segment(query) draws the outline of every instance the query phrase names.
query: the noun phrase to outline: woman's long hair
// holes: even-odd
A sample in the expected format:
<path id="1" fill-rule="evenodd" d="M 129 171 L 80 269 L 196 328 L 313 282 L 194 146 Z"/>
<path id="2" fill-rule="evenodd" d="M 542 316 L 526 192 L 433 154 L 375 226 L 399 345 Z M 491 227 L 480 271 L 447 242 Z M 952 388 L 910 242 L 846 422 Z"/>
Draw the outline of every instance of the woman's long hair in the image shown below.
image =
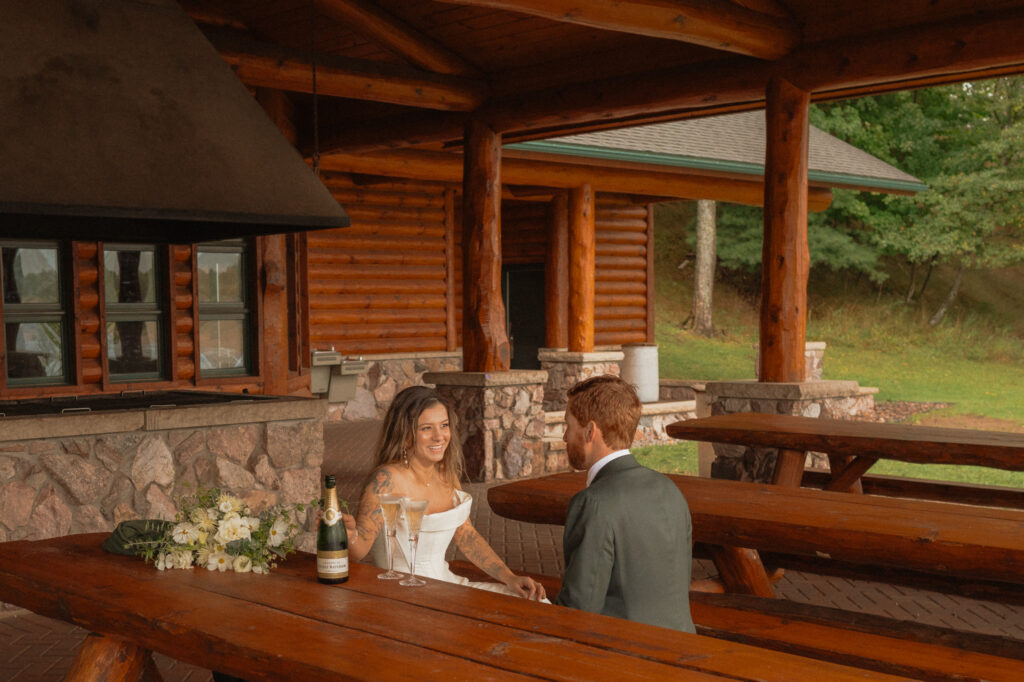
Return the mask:
<path id="1" fill-rule="evenodd" d="M 418 419 L 425 410 L 439 404 L 447 410 L 450 433 L 451 438 L 442 460 L 438 466 L 439 474 L 450 486 L 455 487 L 462 477 L 464 470 L 464 460 L 458 433 L 457 416 L 448 401 L 433 389 L 423 386 L 412 386 L 398 393 L 387 410 L 377 450 L 375 471 L 384 465 L 404 462 L 407 450 L 414 444 Z"/>

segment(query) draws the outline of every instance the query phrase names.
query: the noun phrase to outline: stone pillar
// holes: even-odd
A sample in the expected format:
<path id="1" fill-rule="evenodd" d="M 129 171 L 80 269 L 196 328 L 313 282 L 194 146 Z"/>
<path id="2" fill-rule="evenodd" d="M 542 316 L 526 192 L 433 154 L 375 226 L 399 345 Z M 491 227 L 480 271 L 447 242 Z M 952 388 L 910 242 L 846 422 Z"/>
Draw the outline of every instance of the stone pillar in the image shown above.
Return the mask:
<path id="1" fill-rule="evenodd" d="M 566 391 L 578 382 L 589 377 L 607 374 L 620 376 L 620 364 L 624 356 L 622 350 L 611 350 L 588 352 L 570 352 L 563 348 L 553 349 L 540 349 L 538 354 L 542 370 L 547 373 L 547 382 L 544 388 L 543 411 L 553 411 L 564 410 L 566 406 Z"/>
<path id="2" fill-rule="evenodd" d="M 775 383 L 761 383 L 754 381 L 708 382 L 706 388 L 711 415 L 752 412 L 838 419 L 854 419 L 873 410 L 875 388 L 862 387 L 855 381 L 822 381 Z M 777 449 L 715 443 L 714 448 L 715 458 L 711 465 L 711 477 L 771 483 L 777 453 Z M 828 459 L 820 453 L 808 453 L 805 465 L 814 468 L 826 468 Z"/>
<path id="3" fill-rule="evenodd" d="M 823 366 L 825 350 L 827 346 L 826 342 L 821 341 L 813 342 L 808 340 L 805 344 L 804 358 L 805 362 L 805 377 L 807 381 L 820 381 L 823 377 Z M 758 344 L 754 344 L 755 360 L 755 374 L 759 376 L 760 370 L 760 353 Z"/>
<path id="4" fill-rule="evenodd" d="M 488 481 L 498 479 L 513 479 L 543 472 L 545 467 L 543 442 L 544 428 L 543 398 L 547 372 L 533 370 L 511 370 L 498 372 L 437 372 L 423 374 L 423 383 L 434 384 L 438 392 L 449 400 L 457 413 L 468 478 L 473 481 Z"/>

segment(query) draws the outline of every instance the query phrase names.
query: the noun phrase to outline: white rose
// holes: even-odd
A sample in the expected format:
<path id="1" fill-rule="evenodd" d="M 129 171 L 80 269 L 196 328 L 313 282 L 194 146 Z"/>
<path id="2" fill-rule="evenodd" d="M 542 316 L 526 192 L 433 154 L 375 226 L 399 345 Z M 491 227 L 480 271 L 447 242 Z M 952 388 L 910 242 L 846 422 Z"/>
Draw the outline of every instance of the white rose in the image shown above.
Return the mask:
<path id="1" fill-rule="evenodd" d="M 239 516 L 234 518 L 221 520 L 215 540 L 220 543 L 225 544 L 238 540 L 247 539 L 250 537 L 249 528 Z"/>
<path id="2" fill-rule="evenodd" d="M 235 572 L 244 573 L 250 572 L 253 567 L 252 560 L 247 556 L 241 555 L 236 557 L 233 563 L 233 568 Z"/>

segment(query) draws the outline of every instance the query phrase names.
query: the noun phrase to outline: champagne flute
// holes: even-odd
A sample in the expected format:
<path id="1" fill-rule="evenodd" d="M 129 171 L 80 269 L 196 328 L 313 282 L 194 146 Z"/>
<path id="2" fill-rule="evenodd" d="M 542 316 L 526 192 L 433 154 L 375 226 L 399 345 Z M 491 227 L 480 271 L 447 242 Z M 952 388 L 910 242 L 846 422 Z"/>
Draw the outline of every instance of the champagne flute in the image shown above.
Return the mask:
<path id="1" fill-rule="evenodd" d="M 394 560 L 394 542 L 396 537 L 398 512 L 403 498 L 397 495 L 380 495 L 379 500 L 384 522 L 385 540 L 388 571 L 378 574 L 377 579 L 388 580 L 399 579 L 403 575 L 393 570 Z"/>
<path id="2" fill-rule="evenodd" d="M 402 498 L 401 505 L 404 512 L 408 527 L 410 551 L 410 576 L 398 583 L 404 586 L 422 586 L 428 584 L 424 580 L 415 576 L 418 538 L 423 517 L 428 504 L 428 500 L 414 500 L 407 498 Z"/>

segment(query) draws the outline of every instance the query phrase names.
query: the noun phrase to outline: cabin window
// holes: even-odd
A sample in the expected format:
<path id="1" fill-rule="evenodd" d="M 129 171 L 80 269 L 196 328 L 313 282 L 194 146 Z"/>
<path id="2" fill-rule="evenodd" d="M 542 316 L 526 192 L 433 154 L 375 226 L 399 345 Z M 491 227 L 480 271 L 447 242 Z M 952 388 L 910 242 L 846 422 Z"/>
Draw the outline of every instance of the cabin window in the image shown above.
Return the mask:
<path id="1" fill-rule="evenodd" d="M 3 301 L 3 339 L 6 360 L 4 368 L 7 386 L 30 385 L 63 384 L 68 382 L 69 366 L 67 355 L 69 326 L 65 306 L 64 282 L 62 276 L 62 250 L 57 242 L 0 242 L 0 278 Z"/>
<path id="2" fill-rule="evenodd" d="M 226 241 L 197 244 L 197 278 L 198 290 L 200 374 L 206 377 L 250 374 L 252 335 L 246 272 L 249 266 L 245 241 Z"/>
<path id="3" fill-rule="evenodd" d="M 109 373 L 111 381 L 132 381 L 163 378 L 165 364 L 164 340 L 165 318 L 162 304 L 161 277 L 156 247 L 152 245 L 122 244 L 105 244 L 103 256 L 106 348 Z"/>

